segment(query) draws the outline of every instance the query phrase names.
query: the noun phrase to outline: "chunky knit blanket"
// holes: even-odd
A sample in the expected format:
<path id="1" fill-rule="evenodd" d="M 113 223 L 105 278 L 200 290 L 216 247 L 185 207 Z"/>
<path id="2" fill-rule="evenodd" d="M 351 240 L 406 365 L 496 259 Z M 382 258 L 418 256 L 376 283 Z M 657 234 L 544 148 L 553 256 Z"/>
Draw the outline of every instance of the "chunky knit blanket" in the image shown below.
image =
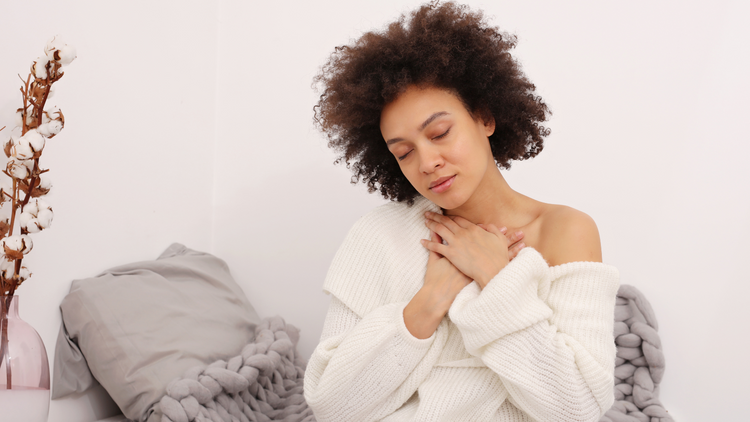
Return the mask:
<path id="1" fill-rule="evenodd" d="M 659 386 L 664 374 L 665 360 L 658 332 L 658 325 L 653 309 L 641 292 L 631 285 L 620 285 L 617 297 L 614 331 L 617 353 L 615 373 L 615 402 L 611 409 L 601 418 L 599 422 L 673 422 L 673 419 L 664 408 L 658 398 Z"/>
<path id="2" fill-rule="evenodd" d="M 265 318 L 255 331 L 255 339 L 243 348 L 241 354 L 226 361 L 220 360 L 205 367 L 196 367 L 186 372 L 184 376 L 171 382 L 158 407 L 162 414 L 162 422 L 257 422 L 274 421 L 297 422 L 315 422 L 314 417 L 303 396 L 303 383 L 305 362 L 298 357 L 296 347 L 300 334 L 295 327 L 286 324 L 281 317 Z"/>
<path id="3" fill-rule="evenodd" d="M 267 421 L 314 422 L 314 417 L 303 396 L 304 361 L 297 355 L 296 346 L 299 336 L 298 330 L 279 317 L 265 319 L 256 329 L 255 339 L 242 349 L 242 353 L 226 361 L 221 360 L 205 367 L 197 367 L 187 371 L 184 376 L 173 381 L 167 388 L 167 393 L 159 403 L 163 422 L 263 422 Z M 664 374 L 665 363 L 658 332 L 658 325 L 652 307 L 639 290 L 629 285 L 620 285 L 615 313 L 615 340 L 617 347 L 617 357 L 615 373 L 615 402 L 611 409 L 601 418 L 599 422 L 674 422 L 658 399 L 659 385 Z"/>

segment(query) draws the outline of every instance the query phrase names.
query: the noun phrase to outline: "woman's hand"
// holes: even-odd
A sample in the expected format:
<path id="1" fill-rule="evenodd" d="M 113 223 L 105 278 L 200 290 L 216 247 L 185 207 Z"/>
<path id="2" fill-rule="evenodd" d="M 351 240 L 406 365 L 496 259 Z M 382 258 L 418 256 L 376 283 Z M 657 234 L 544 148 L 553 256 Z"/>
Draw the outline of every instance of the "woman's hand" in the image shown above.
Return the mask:
<path id="1" fill-rule="evenodd" d="M 427 227 L 438 235 L 439 239 L 422 240 L 423 247 L 446 258 L 461 272 L 477 282 L 482 288 L 514 258 L 525 245 L 521 240 L 523 236 L 522 231 L 507 235 L 507 228 L 498 228 L 492 224 L 486 225 L 477 225 L 461 217 L 450 217 L 428 211 L 425 215 L 427 219 L 425 223 Z M 444 238 L 447 244 L 441 243 Z"/>
<path id="2" fill-rule="evenodd" d="M 460 271 L 446 258 L 430 250 L 429 254 L 423 286 L 406 306 L 403 313 L 405 325 L 412 335 L 421 339 L 430 337 L 437 328 L 443 318 L 447 313 L 455 298 L 464 287 L 469 284 L 472 280 Z M 431 241 L 441 243 L 442 240 L 435 232 L 431 232 Z"/>

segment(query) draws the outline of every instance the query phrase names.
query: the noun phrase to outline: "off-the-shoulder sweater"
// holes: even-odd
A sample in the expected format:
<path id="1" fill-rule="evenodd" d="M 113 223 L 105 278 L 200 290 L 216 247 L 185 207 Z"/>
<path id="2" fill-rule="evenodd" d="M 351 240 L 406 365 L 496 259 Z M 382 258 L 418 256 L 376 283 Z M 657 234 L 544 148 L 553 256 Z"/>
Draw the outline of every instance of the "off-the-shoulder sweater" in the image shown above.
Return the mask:
<path id="1" fill-rule="evenodd" d="M 596 421 L 613 403 L 613 376 L 615 357 L 613 334 L 614 307 L 619 278 L 616 268 L 602 263 L 574 262 L 550 267 L 537 251 L 527 246 L 481 290 L 474 281 L 462 290 L 455 299 L 448 313 L 430 339 L 413 338 L 403 322 L 403 309 L 423 284 L 428 254 L 418 240 L 430 237 L 424 222 L 425 210 L 440 212 L 438 207 L 421 197 L 413 206 L 390 202 L 371 211 L 354 225 L 333 260 L 323 288 L 333 296 L 320 341 L 307 366 L 304 385 L 305 398 L 319 421 L 534 421 L 567 422 Z"/>

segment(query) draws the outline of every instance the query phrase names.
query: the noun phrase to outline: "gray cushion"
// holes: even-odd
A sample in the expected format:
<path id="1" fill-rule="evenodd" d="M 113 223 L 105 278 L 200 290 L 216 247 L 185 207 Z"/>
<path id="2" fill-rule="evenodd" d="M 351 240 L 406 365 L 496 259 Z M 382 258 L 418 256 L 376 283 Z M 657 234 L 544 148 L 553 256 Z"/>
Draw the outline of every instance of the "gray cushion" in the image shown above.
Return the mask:
<path id="1" fill-rule="evenodd" d="M 146 421 L 154 405 L 164 394 L 168 383 L 194 366 L 205 365 L 226 356 L 237 354 L 253 337 L 254 329 L 260 319 L 241 289 L 233 280 L 225 263 L 212 255 L 191 250 L 180 244 L 172 244 L 157 260 L 134 263 L 110 269 L 95 277 L 73 281 L 71 290 L 60 306 L 63 319 L 55 353 L 53 385 L 53 398 L 87 390 L 98 380 L 129 419 Z"/>

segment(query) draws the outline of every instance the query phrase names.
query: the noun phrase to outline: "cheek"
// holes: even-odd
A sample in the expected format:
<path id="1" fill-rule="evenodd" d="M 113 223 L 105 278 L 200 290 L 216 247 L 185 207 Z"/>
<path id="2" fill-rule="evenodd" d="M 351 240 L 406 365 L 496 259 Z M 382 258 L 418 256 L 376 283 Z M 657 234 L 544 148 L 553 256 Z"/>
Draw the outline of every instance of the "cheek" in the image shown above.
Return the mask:
<path id="1" fill-rule="evenodd" d="M 419 186 L 420 174 L 419 169 L 418 171 L 418 166 L 414 165 L 401 165 L 400 167 L 402 173 L 412 185 L 416 188 Z"/>
<path id="2" fill-rule="evenodd" d="M 476 155 L 477 151 L 473 148 L 471 144 L 467 142 L 455 142 L 447 152 L 446 150 L 445 158 L 447 162 L 457 165 L 462 165 L 470 164 L 476 160 Z"/>

